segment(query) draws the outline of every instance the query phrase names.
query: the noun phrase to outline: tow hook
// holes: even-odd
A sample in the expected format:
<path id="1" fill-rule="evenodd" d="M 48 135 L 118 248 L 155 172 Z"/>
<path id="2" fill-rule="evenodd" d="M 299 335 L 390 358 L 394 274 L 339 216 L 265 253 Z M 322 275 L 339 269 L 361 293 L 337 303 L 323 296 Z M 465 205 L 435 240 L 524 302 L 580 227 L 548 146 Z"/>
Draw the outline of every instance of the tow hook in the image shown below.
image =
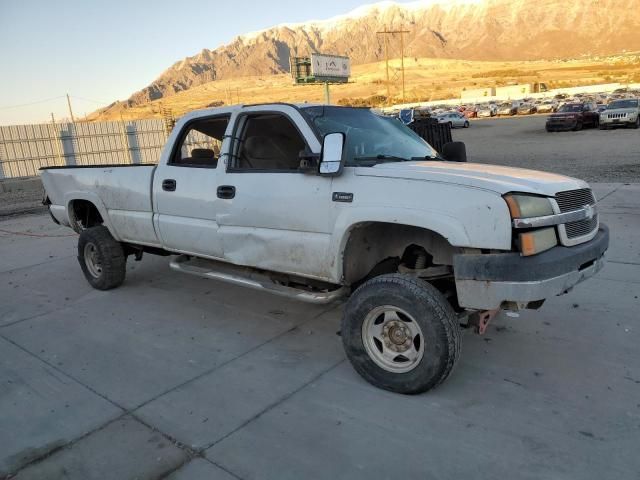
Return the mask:
<path id="1" fill-rule="evenodd" d="M 467 325 L 474 328 L 475 333 L 482 335 L 486 332 L 489 322 L 496 316 L 500 309 L 495 309 L 493 310 L 477 311 L 469 315 Z"/>

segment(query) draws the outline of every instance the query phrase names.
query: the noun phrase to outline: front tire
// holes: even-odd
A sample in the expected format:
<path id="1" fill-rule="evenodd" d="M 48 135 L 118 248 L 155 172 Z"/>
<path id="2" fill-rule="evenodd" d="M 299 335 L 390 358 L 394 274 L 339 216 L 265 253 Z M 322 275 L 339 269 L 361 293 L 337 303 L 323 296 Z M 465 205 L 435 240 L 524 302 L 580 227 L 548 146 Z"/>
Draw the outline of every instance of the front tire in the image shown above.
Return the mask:
<path id="1" fill-rule="evenodd" d="M 113 238 L 107 228 L 103 226 L 97 226 L 83 230 L 80 234 L 78 245 L 78 260 L 86 279 L 92 287 L 101 290 L 107 290 L 117 287 L 124 282 L 126 271 L 126 258 L 122 245 Z"/>
<path id="2" fill-rule="evenodd" d="M 640 114 L 636 120 L 636 122 L 632 124 L 632 128 L 636 129 L 640 128 Z"/>
<path id="3" fill-rule="evenodd" d="M 418 394 L 434 388 L 448 377 L 459 357 L 461 340 L 460 326 L 455 312 L 444 296 L 429 283 L 408 275 L 395 274 L 377 276 L 361 285 L 351 297 L 346 305 L 341 327 L 343 344 L 346 354 L 354 368 L 363 378 L 376 387 L 403 394 Z"/>

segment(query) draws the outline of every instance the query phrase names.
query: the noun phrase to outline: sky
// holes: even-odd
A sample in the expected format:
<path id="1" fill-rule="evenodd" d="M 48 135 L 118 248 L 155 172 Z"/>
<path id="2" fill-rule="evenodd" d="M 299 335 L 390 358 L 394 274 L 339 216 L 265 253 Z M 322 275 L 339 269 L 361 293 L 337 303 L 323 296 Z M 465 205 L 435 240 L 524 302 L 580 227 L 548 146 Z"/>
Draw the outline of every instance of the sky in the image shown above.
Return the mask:
<path id="1" fill-rule="evenodd" d="M 88 0 L 0 0 L 0 125 L 49 122 L 51 113 L 58 119 L 68 116 L 65 94 L 70 94 L 74 115 L 81 116 L 115 100 L 123 100 L 150 83 L 175 61 L 194 54 L 205 48 L 211 49 L 230 42 L 235 36 L 283 23 L 322 19 L 345 13 L 372 0 L 323 0 L 318 2 L 277 0 L 237 0 L 231 1 L 207 0 L 110 0 L 106 1 Z"/>

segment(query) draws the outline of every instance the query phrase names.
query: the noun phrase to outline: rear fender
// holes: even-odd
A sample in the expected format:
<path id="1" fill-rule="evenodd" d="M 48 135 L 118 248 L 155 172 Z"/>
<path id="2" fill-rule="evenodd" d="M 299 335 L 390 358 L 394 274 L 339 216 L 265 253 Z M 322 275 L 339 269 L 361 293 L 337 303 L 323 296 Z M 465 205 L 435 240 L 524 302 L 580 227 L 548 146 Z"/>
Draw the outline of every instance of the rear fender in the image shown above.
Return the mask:
<path id="1" fill-rule="evenodd" d="M 79 232 L 78 222 L 76 221 L 72 206 L 74 201 L 81 200 L 87 201 L 93 204 L 100 214 L 103 220 L 103 224 L 109 231 L 116 241 L 121 241 L 121 239 L 115 230 L 107 210 L 104 204 L 96 194 L 91 192 L 76 191 L 74 192 L 68 192 L 65 194 L 64 201 L 66 206 L 66 210 L 70 226 L 77 232 Z"/>

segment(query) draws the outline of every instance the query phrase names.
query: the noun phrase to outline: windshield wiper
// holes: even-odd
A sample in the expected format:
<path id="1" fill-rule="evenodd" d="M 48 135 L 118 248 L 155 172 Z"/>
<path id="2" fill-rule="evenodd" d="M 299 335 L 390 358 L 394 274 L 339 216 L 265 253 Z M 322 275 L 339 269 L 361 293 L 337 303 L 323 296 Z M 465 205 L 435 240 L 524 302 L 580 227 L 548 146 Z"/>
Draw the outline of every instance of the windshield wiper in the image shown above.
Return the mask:
<path id="1" fill-rule="evenodd" d="M 436 153 L 436 154 L 432 156 L 416 157 L 412 157 L 411 160 L 414 161 L 432 160 L 439 161 L 445 161 L 444 156 L 443 158 L 440 154 Z"/>
<path id="2" fill-rule="evenodd" d="M 379 161 L 399 162 L 406 161 L 411 161 L 405 158 L 391 155 L 386 155 L 381 154 L 374 156 L 358 157 L 354 157 L 354 161 L 376 161 L 376 163 L 380 163 Z"/>

